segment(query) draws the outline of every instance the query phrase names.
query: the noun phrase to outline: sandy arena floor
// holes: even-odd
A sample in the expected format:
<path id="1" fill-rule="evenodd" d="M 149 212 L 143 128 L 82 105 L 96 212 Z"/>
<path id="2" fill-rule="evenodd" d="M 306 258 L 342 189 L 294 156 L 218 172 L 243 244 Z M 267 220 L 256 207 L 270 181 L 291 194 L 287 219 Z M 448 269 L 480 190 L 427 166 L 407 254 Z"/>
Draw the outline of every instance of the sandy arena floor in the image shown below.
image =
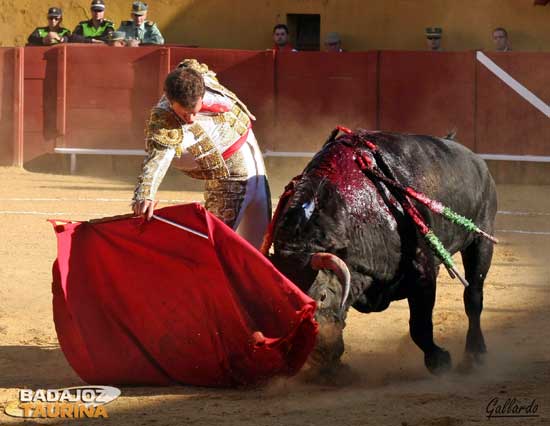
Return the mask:
<path id="1" fill-rule="evenodd" d="M 108 406 L 109 420 L 65 420 L 71 424 L 159 425 L 347 425 L 449 426 L 479 424 L 506 425 L 550 425 L 550 186 L 501 186 L 499 190 L 498 236 L 500 240 L 486 285 L 484 310 L 482 322 L 489 351 L 485 367 L 472 374 L 464 375 L 455 370 L 444 378 L 431 377 L 424 367 L 422 353 L 408 337 L 408 311 L 406 301 L 394 303 L 383 313 L 363 315 L 351 311 L 346 332 L 346 361 L 355 373 L 355 382 L 344 386 L 302 384 L 298 379 L 277 379 L 267 386 L 253 389 L 222 390 L 190 387 L 146 388 L 122 388 L 122 397 Z M 78 220 L 128 213 L 134 178 L 99 178 L 33 173 L 13 168 L 0 168 L 0 377 L 0 406 L 17 397 L 18 388 L 59 388 L 83 384 L 70 368 L 58 346 L 51 314 L 51 266 L 56 254 L 55 236 L 46 218 L 58 218 Z M 434 318 L 436 341 L 451 351 L 455 366 L 461 361 L 467 323 L 463 306 L 461 285 L 441 272 Z M 524 402 L 536 399 L 539 418 L 486 419 L 486 406 L 496 396 L 502 404 L 510 397 Z M 171 177 L 159 195 L 162 200 L 201 200 L 200 186 Z M 6 416 L 1 409 L 0 424 L 23 424 L 22 420 Z M 286 177 L 274 181 L 273 196 L 278 196 Z M 180 192 L 175 190 L 181 181 L 192 191 Z M 56 424 L 60 421 L 47 420 L 36 423 Z"/>

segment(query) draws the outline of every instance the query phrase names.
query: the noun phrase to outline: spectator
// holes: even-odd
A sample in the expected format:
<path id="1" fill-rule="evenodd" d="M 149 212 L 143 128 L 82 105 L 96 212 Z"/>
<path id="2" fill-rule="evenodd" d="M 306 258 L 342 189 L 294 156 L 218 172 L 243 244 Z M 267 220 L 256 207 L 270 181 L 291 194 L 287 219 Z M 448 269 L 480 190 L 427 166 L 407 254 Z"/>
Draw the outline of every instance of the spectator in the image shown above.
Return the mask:
<path id="1" fill-rule="evenodd" d="M 61 27 L 62 17 L 62 10 L 57 7 L 50 7 L 48 10 L 47 20 L 48 18 L 48 26 L 42 27 L 37 27 L 28 38 L 28 44 L 40 46 L 45 45 L 54 45 L 60 43 L 64 43 L 68 42 L 71 33 L 68 29 Z"/>
<path id="2" fill-rule="evenodd" d="M 91 9 L 92 19 L 80 22 L 74 30 L 70 40 L 71 42 L 82 43 L 98 43 L 102 44 L 106 43 L 111 33 L 115 31 L 113 22 L 104 18 L 105 12 L 105 7 L 104 0 L 92 0 L 91 5 Z"/>
<path id="3" fill-rule="evenodd" d="M 158 45 L 164 44 L 164 39 L 157 26 L 154 22 L 146 20 L 147 15 L 148 5 L 140 1 L 132 3 L 132 12 L 131 10 L 132 21 L 123 21 L 118 31 L 125 32 L 127 43 L 129 46 L 157 44 Z"/>
<path id="4" fill-rule="evenodd" d="M 343 52 L 341 39 L 339 34 L 335 32 L 329 32 L 325 38 L 324 47 L 326 52 Z"/>
<path id="5" fill-rule="evenodd" d="M 107 40 L 107 44 L 110 46 L 115 47 L 124 47 L 126 46 L 125 37 L 126 36 L 124 32 L 118 31 L 115 31 L 111 32 Z"/>
<path id="6" fill-rule="evenodd" d="M 507 30 L 501 27 L 498 27 L 493 30 L 492 37 L 496 47 L 496 51 L 501 52 L 506 52 L 511 51 L 509 44 L 508 35 Z"/>
<path id="7" fill-rule="evenodd" d="M 273 49 L 277 51 L 297 51 L 293 47 L 289 40 L 289 34 L 288 27 L 284 24 L 276 24 L 273 29 L 273 40 L 274 42 Z"/>
<path id="8" fill-rule="evenodd" d="M 444 51 L 441 47 L 442 28 L 438 27 L 428 27 L 425 31 L 425 36 L 426 34 L 428 48 L 432 51 Z"/>

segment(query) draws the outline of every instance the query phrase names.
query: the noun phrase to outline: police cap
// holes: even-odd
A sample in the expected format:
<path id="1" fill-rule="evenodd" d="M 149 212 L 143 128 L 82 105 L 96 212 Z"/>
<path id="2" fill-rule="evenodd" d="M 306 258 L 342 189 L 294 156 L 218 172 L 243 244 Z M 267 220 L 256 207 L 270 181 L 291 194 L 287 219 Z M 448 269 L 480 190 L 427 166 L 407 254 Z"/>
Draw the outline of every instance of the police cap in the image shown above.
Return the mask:
<path id="1" fill-rule="evenodd" d="M 105 9 L 105 5 L 104 0 L 92 0 L 91 5 L 91 10 L 96 11 L 104 11 Z"/>
<path id="2" fill-rule="evenodd" d="M 50 7 L 48 10 L 48 17 L 60 17 L 62 16 L 62 12 L 61 8 L 57 7 Z"/>
<path id="3" fill-rule="evenodd" d="M 108 39 L 110 41 L 116 41 L 125 40 L 126 34 L 125 32 L 121 31 L 114 31 L 109 34 Z"/>
<path id="4" fill-rule="evenodd" d="M 427 27 L 425 31 L 426 37 L 429 39 L 440 39 L 442 35 L 442 28 L 438 27 Z"/>
<path id="5" fill-rule="evenodd" d="M 140 1 L 137 1 L 132 4 L 132 12 L 130 12 L 134 15 L 143 15 L 147 12 L 148 8 L 148 4 Z"/>

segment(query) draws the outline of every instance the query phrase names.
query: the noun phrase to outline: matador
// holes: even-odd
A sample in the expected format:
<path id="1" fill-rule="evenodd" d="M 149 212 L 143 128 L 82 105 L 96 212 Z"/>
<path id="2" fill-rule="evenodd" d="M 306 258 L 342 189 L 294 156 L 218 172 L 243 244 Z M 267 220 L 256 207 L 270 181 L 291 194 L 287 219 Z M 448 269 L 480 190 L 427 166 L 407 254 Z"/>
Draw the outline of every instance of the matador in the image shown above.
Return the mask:
<path id="1" fill-rule="evenodd" d="M 269 187 L 262 155 L 251 126 L 254 117 L 243 102 L 233 93 L 219 83 L 215 73 L 206 66 L 193 59 L 185 59 L 165 79 L 164 94 L 158 103 L 152 110 L 146 126 L 146 148 L 147 152 L 134 194 L 132 206 L 134 214 L 152 218 L 157 190 L 174 158 L 174 165 L 188 176 L 205 180 L 205 207 L 258 249 L 271 216 L 271 204 Z"/>

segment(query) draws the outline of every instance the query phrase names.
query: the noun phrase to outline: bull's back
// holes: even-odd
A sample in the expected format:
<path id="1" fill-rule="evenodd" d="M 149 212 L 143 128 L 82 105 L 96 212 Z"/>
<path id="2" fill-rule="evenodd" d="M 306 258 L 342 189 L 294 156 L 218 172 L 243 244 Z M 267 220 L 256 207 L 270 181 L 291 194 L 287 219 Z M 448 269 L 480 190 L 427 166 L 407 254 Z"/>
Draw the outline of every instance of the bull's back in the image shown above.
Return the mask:
<path id="1" fill-rule="evenodd" d="M 384 161 L 398 181 L 406 185 L 410 186 L 449 207 L 458 213 L 470 218 L 479 226 L 493 233 L 493 224 L 497 206 L 495 184 L 485 163 L 481 158 L 459 143 L 450 140 L 418 135 L 404 135 L 388 133 L 372 133 L 368 139 L 378 145 Z M 466 231 L 421 207 L 421 209 L 434 230 L 452 252 L 459 250 L 472 238 Z"/>

